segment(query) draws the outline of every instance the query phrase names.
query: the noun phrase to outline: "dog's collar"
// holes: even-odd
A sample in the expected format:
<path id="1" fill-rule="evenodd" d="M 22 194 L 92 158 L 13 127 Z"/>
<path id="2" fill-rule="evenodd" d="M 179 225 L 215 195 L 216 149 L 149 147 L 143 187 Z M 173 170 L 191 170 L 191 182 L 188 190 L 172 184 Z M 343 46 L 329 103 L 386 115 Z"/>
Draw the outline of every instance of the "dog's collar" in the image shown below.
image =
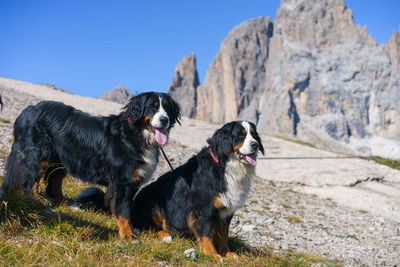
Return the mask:
<path id="1" fill-rule="evenodd" d="M 213 152 L 211 148 L 209 150 L 211 156 L 217 164 L 218 162 L 219 164 L 219 159 L 218 158 Z"/>

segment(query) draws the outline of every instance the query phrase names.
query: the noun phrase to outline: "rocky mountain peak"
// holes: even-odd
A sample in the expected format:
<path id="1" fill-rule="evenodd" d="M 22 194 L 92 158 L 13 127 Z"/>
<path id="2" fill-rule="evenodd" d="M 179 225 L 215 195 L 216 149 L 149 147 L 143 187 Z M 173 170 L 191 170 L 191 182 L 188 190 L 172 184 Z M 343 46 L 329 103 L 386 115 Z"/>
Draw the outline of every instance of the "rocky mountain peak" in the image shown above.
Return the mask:
<path id="1" fill-rule="evenodd" d="M 207 72 L 204 83 L 198 87 L 197 94 L 197 107 L 195 117 L 201 119 L 219 122 L 234 120 L 238 118 L 242 112 L 246 113 L 249 106 L 252 106 L 253 95 L 262 88 L 265 80 L 265 68 L 268 57 L 268 48 L 270 39 L 273 31 L 273 27 L 271 18 L 259 17 L 244 22 L 234 28 L 223 41 L 217 54 L 215 59 L 211 64 Z M 253 111 L 249 116 L 254 115 Z"/>
<path id="2" fill-rule="evenodd" d="M 248 20 L 233 28 L 223 41 L 215 58 L 208 68 L 204 83 L 198 86 L 196 92 L 195 111 L 191 117 L 221 123 L 239 119 L 247 119 L 256 123 L 260 131 L 268 134 L 300 139 L 333 150 L 343 150 L 365 155 L 378 155 L 395 158 L 399 158 L 400 144 L 400 96 L 400 77 L 399 73 L 400 49 L 400 34 L 395 32 L 386 46 L 378 46 L 365 27 L 354 24 L 352 11 L 347 8 L 343 0 L 282 0 L 274 23 L 270 18 L 262 17 Z M 187 101 L 177 99 L 181 104 Z"/>
<path id="3" fill-rule="evenodd" d="M 347 8 L 343 0 L 282 0 L 281 5 L 276 15 L 275 28 L 274 35 L 283 35 L 282 38 L 288 42 L 298 42 L 304 41 L 303 45 L 310 47 L 318 47 L 322 49 L 346 42 L 358 42 L 365 43 L 372 46 L 376 46 L 375 40 L 368 35 L 366 27 L 362 27 L 354 24 L 352 11 Z"/>
<path id="4" fill-rule="evenodd" d="M 385 45 L 385 49 L 388 56 L 394 69 L 396 70 L 399 75 L 400 73 L 400 26 L 399 28 L 399 32 L 393 31 L 388 43 Z"/>
<path id="5" fill-rule="evenodd" d="M 196 66 L 196 58 L 195 54 L 190 54 L 183 57 L 175 69 L 175 73 L 171 83 L 168 89 L 168 94 L 174 99 L 179 101 L 182 108 L 182 115 L 189 117 L 193 116 L 197 102 L 196 99 L 196 90 L 199 84 L 198 74 Z"/>
<path id="6" fill-rule="evenodd" d="M 107 100 L 122 104 L 126 104 L 126 103 L 133 95 L 126 87 L 122 85 L 118 85 L 118 86 L 106 92 L 106 93 L 99 97 L 101 99 Z"/>

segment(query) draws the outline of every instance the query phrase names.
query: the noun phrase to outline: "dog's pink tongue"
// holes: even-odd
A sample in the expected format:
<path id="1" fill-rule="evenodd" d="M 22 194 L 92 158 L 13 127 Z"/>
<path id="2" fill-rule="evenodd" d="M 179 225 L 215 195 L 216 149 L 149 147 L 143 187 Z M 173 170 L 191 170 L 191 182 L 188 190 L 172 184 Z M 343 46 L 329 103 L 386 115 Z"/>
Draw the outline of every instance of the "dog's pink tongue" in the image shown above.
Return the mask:
<path id="1" fill-rule="evenodd" d="M 246 161 L 250 163 L 251 165 L 256 166 L 257 163 L 256 158 L 256 157 L 250 155 L 246 155 L 245 157 Z"/>
<path id="2" fill-rule="evenodd" d="M 155 130 L 155 137 L 159 145 L 164 145 L 167 141 L 168 138 L 165 132 L 164 133 L 162 129 L 158 129 L 157 128 L 153 129 Z"/>

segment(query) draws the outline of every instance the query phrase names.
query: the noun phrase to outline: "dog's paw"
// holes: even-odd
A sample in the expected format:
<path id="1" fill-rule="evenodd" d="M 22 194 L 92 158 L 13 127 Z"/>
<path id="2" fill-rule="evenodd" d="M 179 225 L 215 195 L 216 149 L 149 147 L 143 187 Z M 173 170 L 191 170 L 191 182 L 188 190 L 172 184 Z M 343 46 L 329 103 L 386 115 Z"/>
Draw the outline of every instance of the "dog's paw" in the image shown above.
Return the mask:
<path id="1" fill-rule="evenodd" d="M 172 241 L 172 237 L 170 236 L 165 236 L 162 240 L 162 242 L 167 243 L 171 243 Z"/>
<path id="2" fill-rule="evenodd" d="M 137 236 L 140 236 L 141 233 L 139 229 L 134 227 L 131 228 L 133 233 Z"/>
<path id="3" fill-rule="evenodd" d="M 61 217 L 60 214 L 59 215 L 56 211 L 55 213 L 51 208 L 46 208 L 44 212 L 45 214 L 55 218 L 59 218 Z"/>
<path id="4" fill-rule="evenodd" d="M 226 257 L 236 259 L 240 258 L 239 257 L 235 252 L 227 252 L 225 256 Z"/>

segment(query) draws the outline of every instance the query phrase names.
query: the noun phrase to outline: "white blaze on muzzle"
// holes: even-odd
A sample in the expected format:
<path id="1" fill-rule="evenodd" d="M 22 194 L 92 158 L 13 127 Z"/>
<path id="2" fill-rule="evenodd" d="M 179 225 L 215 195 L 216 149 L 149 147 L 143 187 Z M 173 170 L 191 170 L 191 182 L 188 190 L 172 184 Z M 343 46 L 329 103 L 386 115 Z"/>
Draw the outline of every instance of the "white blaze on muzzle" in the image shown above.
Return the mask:
<path id="1" fill-rule="evenodd" d="M 159 109 L 155 114 L 151 122 L 152 127 L 153 127 L 156 140 L 159 145 L 163 145 L 167 142 L 168 138 L 168 133 L 167 129 L 169 128 L 170 124 L 168 113 L 164 110 L 161 97 L 159 97 Z M 167 124 L 163 125 L 161 121 L 161 118 L 167 118 L 168 120 Z"/>
<path id="2" fill-rule="evenodd" d="M 243 155 L 243 159 L 244 159 L 250 164 L 254 166 L 256 165 L 256 157 L 255 157 L 258 151 L 258 147 L 257 149 L 253 149 L 251 145 L 254 142 L 258 143 L 253 137 L 251 134 L 251 128 L 250 124 L 246 121 L 242 121 L 242 126 L 245 128 L 246 132 L 246 136 L 244 142 L 242 146 L 239 150 L 239 153 Z"/>

